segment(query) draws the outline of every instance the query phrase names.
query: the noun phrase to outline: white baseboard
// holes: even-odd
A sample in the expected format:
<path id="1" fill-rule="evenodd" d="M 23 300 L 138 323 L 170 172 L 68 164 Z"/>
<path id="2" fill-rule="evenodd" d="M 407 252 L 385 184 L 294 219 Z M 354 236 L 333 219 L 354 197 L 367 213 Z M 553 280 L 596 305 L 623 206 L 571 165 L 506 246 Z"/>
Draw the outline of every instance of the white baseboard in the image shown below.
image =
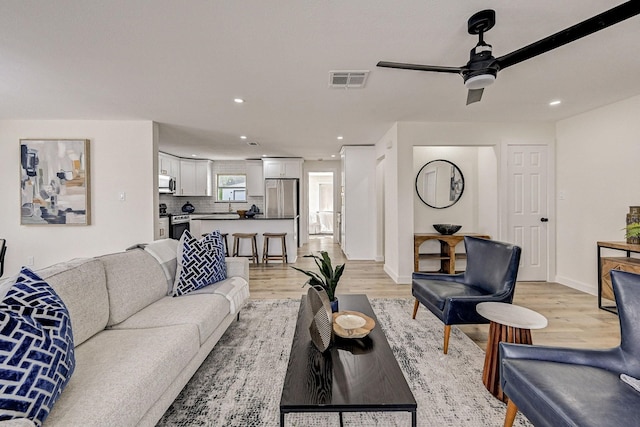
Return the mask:
<path id="1" fill-rule="evenodd" d="M 396 283 L 398 283 L 398 277 L 397 273 L 390 268 L 386 263 L 383 267 L 383 269 L 388 276 Z"/>
<path id="2" fill-rule="evenodd" d="M 556 275 L 555 282 L 556 282 L 574 289 L 593 295 L 597 296 L 597 286 L 595 286 L 581 282 L 562 276 Z"/>
<path id="3" fill-rule="evenodd" d="M 411 284 L 412 280 L 411 276 L 400 276 L 394 271 L 386 264 L 384 266 L 384 270 L 387 275 L 397 284 Z"/>

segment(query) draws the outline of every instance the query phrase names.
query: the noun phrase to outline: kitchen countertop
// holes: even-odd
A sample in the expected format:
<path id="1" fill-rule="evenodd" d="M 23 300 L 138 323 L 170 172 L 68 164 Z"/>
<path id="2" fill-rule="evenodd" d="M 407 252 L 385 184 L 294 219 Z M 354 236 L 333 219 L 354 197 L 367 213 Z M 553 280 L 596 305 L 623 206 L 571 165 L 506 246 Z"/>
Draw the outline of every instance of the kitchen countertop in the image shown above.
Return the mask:
<path id="1" fill-rule="evenodd" d="M 191 215 L 191 220 L 243 220 L 253 221 L 260 220 L 293 220 L 299 217 L 297 216 L 268 217 L 261 216 L 262 215 L 251 218 L 240 218 L 238 214 L 231 213 L 201 214 L 195 213 Z"/>

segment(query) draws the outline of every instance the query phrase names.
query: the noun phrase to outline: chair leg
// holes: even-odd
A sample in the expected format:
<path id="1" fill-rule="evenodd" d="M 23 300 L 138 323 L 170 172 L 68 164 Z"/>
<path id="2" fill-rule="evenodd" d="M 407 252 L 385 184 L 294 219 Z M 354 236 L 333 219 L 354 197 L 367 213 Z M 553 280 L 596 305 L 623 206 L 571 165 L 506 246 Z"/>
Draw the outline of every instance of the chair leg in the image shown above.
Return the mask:
<path id="1" fill-rule="evenodd" d="M 514 404 L 512 400 L 509 400 L 507 406 L 507 411 L 505 417 L 504 423 L 504 427 L 512 427 L 514 421 L 518 410 L 517 406 Z"/>
<path id="2" fill-rule="evenodd" d="M 416 297 L 414 304 L 414 307 L 412 317 L 412 319 L 415 319 L 416 317 L 417 311 L 419 307 L 419 302 Z"/>
<path id="3" fill-rule="evenodd" d="M 238 249 L 239 243 L 239 238 L 234 236 L 234 240 L 232 253 L 232 257 L 237 257 L 239 248 Z"/>
<path id="4" fill-rule="evenodd" d="M 445 325 L 444 330 L 444 345 L 443 350 L 444 354 L 447 354 L 448 353 L 448 349 L 449 339 L 451 329 L 451 325 Z"/>

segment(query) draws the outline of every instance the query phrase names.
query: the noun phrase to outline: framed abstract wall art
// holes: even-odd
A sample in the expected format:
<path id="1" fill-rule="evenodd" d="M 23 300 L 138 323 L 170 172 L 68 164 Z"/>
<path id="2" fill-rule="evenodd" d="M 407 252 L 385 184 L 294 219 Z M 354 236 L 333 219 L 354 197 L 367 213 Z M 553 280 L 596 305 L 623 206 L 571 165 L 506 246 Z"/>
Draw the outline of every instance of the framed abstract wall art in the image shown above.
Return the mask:
<path id="1" fill-rule="evenodd" d="M 90 225 L 90 179 L 89 156 L 89 140 L 79 139 L 62 139 L 56 140 L 34 139 L 21 139 L 20 144 L 21 225 Z"/>

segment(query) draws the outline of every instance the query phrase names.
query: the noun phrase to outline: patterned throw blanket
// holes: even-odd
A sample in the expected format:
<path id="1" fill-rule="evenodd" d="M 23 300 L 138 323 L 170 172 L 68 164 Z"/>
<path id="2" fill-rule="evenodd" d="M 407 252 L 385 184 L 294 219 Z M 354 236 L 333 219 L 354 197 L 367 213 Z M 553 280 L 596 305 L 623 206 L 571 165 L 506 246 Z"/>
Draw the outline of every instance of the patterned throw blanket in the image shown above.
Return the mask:
<path id="1" fill-rule="evenodd" d="M 154 257 L 160 264 L 167 280 L 167 295 L 172 295 L 174 282 L 177 266 L 177 250 L 179 242 L 173 239 L 161 239 L 148 244 L 144 246 L 144 250 Z M 230 313 L 234 314 L 241 309 L 243 304 L 249 296 L 249 288 L 244 284 L 244 280 L 233 276 L 228 280 L 214 284 L 191 293 L 212 293 L 224 296 L 230 303 Z"/>

